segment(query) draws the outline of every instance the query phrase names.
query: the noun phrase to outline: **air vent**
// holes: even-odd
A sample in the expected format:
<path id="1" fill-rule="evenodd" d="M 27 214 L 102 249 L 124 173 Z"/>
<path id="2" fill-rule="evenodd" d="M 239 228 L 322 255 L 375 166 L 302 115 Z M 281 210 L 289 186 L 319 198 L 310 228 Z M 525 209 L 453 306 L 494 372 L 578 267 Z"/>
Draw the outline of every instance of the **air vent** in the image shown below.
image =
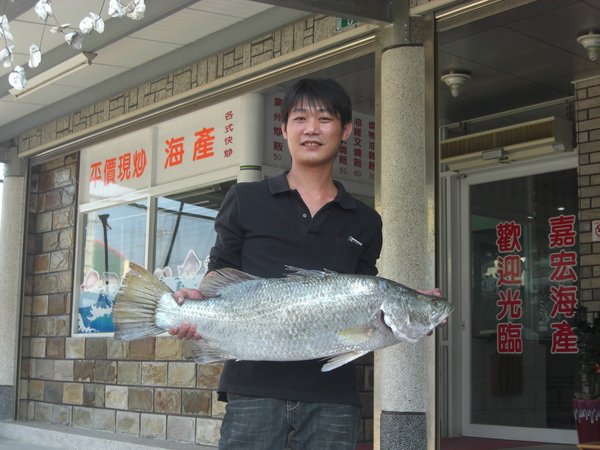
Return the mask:
<path id="1" fill-rule="evenodd" d="M 555 117 L 550 117 L 533 121 L 445 140 L 441 141 L 441 163 L 446 166 L 448 170 L 458 171 L 527 159 L 551 153 L 572 151 L 572 125 L 570 121 Z"/>

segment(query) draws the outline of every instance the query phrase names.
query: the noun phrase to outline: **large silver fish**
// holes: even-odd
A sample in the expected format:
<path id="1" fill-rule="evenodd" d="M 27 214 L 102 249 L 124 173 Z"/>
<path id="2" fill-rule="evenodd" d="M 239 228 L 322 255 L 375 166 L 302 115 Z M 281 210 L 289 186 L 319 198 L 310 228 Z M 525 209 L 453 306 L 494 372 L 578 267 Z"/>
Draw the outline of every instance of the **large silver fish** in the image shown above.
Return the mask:
<path id="1" fill-rule="evenodd" d="M 443 298 L 426 295 L 390 280 L 373 276 L 342 274 L 326 271 L 306 270 L 289 267 L 290 275 L 283 278 L 259 278 L 234 269 L 223 269 L 209 273 L 202 281 L 200 288 L 207 300 L 189 300 L 178 306 L 173 298 L 171 290 L 150 273 L 140 266 L 130 263 L 130 268 L 115 300 L 113 315 L 117 339 L 129 340 L 155 336 L 186 321 L 196 326 L 203 339 L 192 341 L 194 359 L 198 364 L 233 359 L 283 361 L 328 358 L 321 371 L 329 371 L 374 350 L 405 341 L 414 342 L 426 335 L 452 312 L 453 306 Z"/>

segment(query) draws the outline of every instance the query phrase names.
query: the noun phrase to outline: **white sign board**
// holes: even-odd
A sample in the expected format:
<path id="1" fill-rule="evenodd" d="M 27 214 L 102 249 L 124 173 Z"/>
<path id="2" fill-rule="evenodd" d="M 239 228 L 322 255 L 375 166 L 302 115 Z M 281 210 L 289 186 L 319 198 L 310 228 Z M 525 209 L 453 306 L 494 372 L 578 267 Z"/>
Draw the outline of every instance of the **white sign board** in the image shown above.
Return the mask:
<path id="1" fill-rule="evenodd" d="M 239 161 L 238 148 L 243 145 L 238 130 L 241 114 L 240 97 L 161 123 L 158 127 L 156 170 L 156 184 L 161 184 L 237 165 Z"/>
<path id="2" fill-rule="evenodd" d="M 165 121 L 157 125 L 124 135 L 87 148 L 81 152 L 81 177 L 80 204 L 105 199 L 115 199 L 136 191 L 244 164 L 260 164 L 262 136 L 261 132 L 262 124 L 256 123 L 264 116 L 262 95 L 249 94 Z"/>
<path id="3" fill-rule="evenodd" d="M 153 149 L 152 129 L 148 128 L 143 130 L 131 133 L 90 147 L 81 152 L 80 204 L 102 199 L 118 197 L 150 186 Z"/>

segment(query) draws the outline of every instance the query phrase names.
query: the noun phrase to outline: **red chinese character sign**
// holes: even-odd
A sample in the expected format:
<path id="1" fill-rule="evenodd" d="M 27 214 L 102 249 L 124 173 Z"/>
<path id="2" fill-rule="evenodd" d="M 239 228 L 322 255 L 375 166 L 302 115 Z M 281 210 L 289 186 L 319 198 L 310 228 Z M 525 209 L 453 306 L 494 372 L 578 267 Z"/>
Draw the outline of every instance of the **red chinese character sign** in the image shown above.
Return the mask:
<path id="1" fill-rule="evenodd" d="M 575 250 L 576 238 L 576 215 L 561 215 L 548 218 L 549 227 L 548 246 L 551 252 L 549 256 L 549 279 L 552 284 L 550 288 L 550 299 L 553 306 L 550 314 L 552 334 L 551 354 L 566 353 L 578 353 L 577 339 L 572 326 L 567 319 L 574 317 L 576 307 L 578 303 L 577 270 L 577 254 Z"/>
<path id="2" fill-rule="evenodd" d="M 367 184 L 372 184 L 375 177 L 375 150 L 376 134 L 374 116 L 353 112 L 353 130 L 351 135 L 348 139 L 340 148 L 334 168 L 334 178 L 347 180 Z M 280 109 L 284 94 L 280 93 L 265 95 L 265 120 L 263 165 L 285 169 L 291 168 L 291 158 L 281 128 L 281 113 Z"/>
<path id="3" fill-rule="evenodd" d="M 559 215 L 548 219 L 549 230 L 547 244 L 550 251 L 548 259 L 548 280 L 550 284 L 548 299 L 552 306 L 550 313 L 551 347 L 551 354 L 578 352 L 577 339 L 573 329 L 568 320 L 574 316 L 578 302 L 577 271 L 576 235 L 575 226 L 576 217 L 572 215 Z M 497 291 L 497 353 L 521 353 L 523 346 L 523 312 L 522 289 L 525 284 L 523 277 L 525 259 L 521 254 L 523 249 L 521 240 L 523 230 L 521 224 L 508 220 L 496 225 L 496 249 L 498 254 L 496 258 Z"/>
<path id="4" fill-rule="evenodd" d="M 523 303 L 521 297 L 521 292 L 523 269 L 522 258 L 520 254 L 522 247 L 521 241 L 522 233 L 522 225 L 513 221 L 507 221 L 496 224 L 496 246 L 498 254 L 496 261 L 498 296 L 496 303 L 498 308 L 498 312 L 496 318 L 498 322 L 496 327 L 497 337 L 497 352 L 501 354 L 520 354 L 523 350 L 523 325 L 521 321 L 523 314 Z"/>
<path id="5" fill-rule="evenodd" d="M 161 123 L 157 133 L 157 163 L 156 184 L 162 184 L 219 170 L 240 165 L 240 152 L 249 151 L 259 151 L 260 145 L 260 138 L 253 136 L 261 134 L 245 131 L 244 121 L 256 113 L 251 110 L 245 110 L 243 96 Z"/>
<path id="6" fill-rule="evenodd" d="M 81 152 L 80 203 L 85 203 L 96 200 L 119 197 L 150 186 L 152 153 L 152 133 L 150 129 L 145 129 L 90 147 Z"/>
<path id="7" fill-rule="evenodd" d="M 237 177 L 239 166 L 259 166 L 262 153 L 262 138 L 260 121 L 263 117 L 263 96 L 256 94 L 248 94 L 194 112 L 182 115 L 151 127 L 106 141 L 82 151 L 81 174 L 81 204 L 108 198 L 115 199 L 139 190 L 225 169 L 234 169 L 226 177 Z"/>

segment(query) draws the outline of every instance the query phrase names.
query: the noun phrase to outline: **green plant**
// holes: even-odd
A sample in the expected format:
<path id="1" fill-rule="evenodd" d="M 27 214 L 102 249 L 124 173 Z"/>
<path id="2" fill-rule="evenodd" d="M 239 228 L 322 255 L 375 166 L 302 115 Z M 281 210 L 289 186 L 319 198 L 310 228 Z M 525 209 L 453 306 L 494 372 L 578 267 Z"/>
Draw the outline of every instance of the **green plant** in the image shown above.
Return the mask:
<path id="1" fill-rule="evenodd" d="M 578 340 L 580 366 L 583 377 L 584 387 L 584 392 L 575 394 L 577 398 L 586 399 L 595 399 L 600 398 L 600 316 L 595 313 L 590 321 L 587 307 L 579 305 L 577 308 L 573 317 L 570 321 Z"/>

